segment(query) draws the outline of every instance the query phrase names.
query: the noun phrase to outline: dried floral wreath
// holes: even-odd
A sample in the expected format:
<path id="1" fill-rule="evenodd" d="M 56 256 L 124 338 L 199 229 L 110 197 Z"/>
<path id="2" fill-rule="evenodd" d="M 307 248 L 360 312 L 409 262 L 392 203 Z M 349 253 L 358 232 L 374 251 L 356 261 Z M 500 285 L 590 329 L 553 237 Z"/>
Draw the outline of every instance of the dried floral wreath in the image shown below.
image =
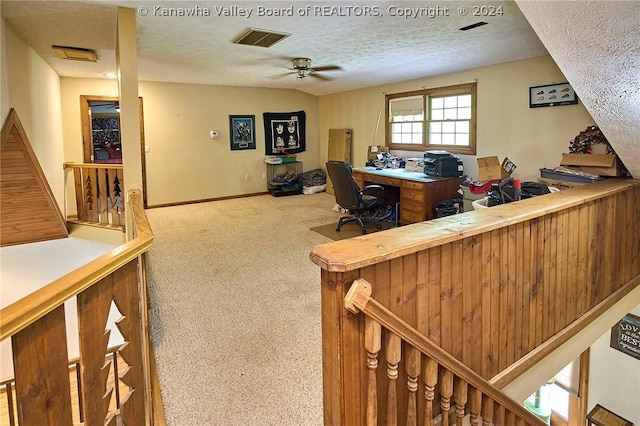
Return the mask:
<path id="1" fill-rule="evenodd" d="M 579 133 L 570 144 L 569 149 L 570 153 L 587 154 L 591 154 L 592 150 L 592 145 L 597 144 L 605 144 L 607 154 L 613 154 L 614 150 L 613 149 L 600 129 L 596 126 L 589 126 L 587 129 Z"/>

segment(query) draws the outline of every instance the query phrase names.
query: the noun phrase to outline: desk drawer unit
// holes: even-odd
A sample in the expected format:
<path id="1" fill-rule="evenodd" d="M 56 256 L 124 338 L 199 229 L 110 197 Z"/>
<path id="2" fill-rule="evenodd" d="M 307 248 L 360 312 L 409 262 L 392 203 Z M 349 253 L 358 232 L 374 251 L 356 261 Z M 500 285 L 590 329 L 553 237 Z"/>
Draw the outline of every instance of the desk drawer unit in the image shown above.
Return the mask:
<path id="1" fill-rule="evenodd" d="M 400 223 L 411 223 L 425 221 L 427 217 L 424 199 L 425 201 L 425 184 L 421 182 L 403 180 L 401 184 L 400 217 Z"/>
<path id="2" fill-rule="evenodd" d="M 392 186 L 396 187 L 400 187 L 402 180 L 397 178 L 368 174 L 366 178 L 367 183 L 372 183 L 376 184 Z"/>

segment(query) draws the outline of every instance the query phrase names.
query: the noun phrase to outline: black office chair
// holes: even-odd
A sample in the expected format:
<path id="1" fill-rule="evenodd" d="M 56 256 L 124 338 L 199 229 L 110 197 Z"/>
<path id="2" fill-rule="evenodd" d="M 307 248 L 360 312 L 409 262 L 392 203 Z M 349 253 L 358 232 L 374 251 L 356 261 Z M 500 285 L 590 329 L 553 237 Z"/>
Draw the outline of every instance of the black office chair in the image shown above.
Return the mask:
<path id="1" fill-rule="evenodd" d="M 332 183 L 337 204 L 350 212 L 350 215 L 346 216 L 340 218 L 335 231 L 339 231 L 344 224 L 355 221 L 360 225 L 363 235 L 367 233 L 364 223 L 374 223 L 379 230 L 381 226 L 380 220 L 370 214 L 387 203 L 380 197 L 381 193 L 384 188 L 379 185 L 368 185 L 361 189 L 353 177 L 351 164 L 341 161 L 329 161 L 326 164 L 328 174 Z M 373 191 L 373 195 L 365 194 L 366 191 Z"/>

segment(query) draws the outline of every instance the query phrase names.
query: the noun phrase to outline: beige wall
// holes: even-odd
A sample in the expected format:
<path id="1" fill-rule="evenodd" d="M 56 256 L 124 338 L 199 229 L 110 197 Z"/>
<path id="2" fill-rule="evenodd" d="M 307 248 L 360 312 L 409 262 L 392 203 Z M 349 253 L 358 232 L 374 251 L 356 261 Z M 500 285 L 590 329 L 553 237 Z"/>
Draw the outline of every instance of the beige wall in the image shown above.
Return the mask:
<path id="1" fill-rule="evenodd" d="M 3 20 L 1 29 L 2 45 L 2 70 L 1 74 L 2 102 L 1 112 L 3 124 L 11 108 L 14 108 L 22 124 L 58 204 L 63 212 L 64 189 L 63 152 L 61 118 L 60 84 L 58 75 L 34 50 L 17 37 L 11 28 Z"/>
<path id="2" fill-rule="evenodd" d="M 320 163 L 326 162 L 328 128 L 353 128 L 353 141 L 352 158 L 356 166 L 362 166 L 366 161 L 366 152 L 369 145 L 384 145 L 384 123 L 385 93 L 393 93 L 415 90 L 425 87 L 436 87 L 477 81 L 477 157 L 496 155 L 502 160 L 506 155 L 518 166 L 513 176 L 526 180 L 536 180 L 542 167 L 551 168 L 558 165 L 563 152 L 568 152 L 569 143 L 580 131 L 595 123 L 582 104 L 565 106 L 529 109 L 529 87 L 567 81 L 550 56 L 476 69 L 467 71 L 320 97 Z M 466 174 L 473 178 L 477 178 L 477 167 L 474 156 L 462 156 Z M 422 153 L 401 152 L 397 155 L 405 157 L 419 157 Z M 382 111 L 381 122 L 374 142 L 376 123 L 380 111 Z"/>
<path id="3" fill-rule="evenodd" d="M 590 347 L 589 387 L 588 394 L 588 410 L 590 410 L 597 404 L 601 405 L 632 422 L 636 425 L 640 425 L 640 383 L 640 360 L 619 351 L 610 347 L 610 339 L 611 331 L 609 330 Z M 640 317 L 640 304 L 628 312 Z"/>
<path id="4" fill-rule="evenodd" d="M 317 168 L 319 151 L 317 97 L 293 90 L 288 90 L 149 82 L 139 82 L 139 94 L 143 98 L 145 143 L 150 150 L 145 154 L 147 182 L 147 199 L 150 206 L 264 192 L 268 186 L 262 174 L 266 172 L 262 113 L 267 112 L 282 112 L 304 110 L 307 116 L 306 152 L 299 154 L 298 159 L 304 162 L 304 171 Z M 117 96 L 117 81 L 68 78 L 61 78 L 61 84 L 65 146 L 65 160 L 82 162 L 82 141 L 79 102 L 80 95 Z M 256 150 L 230 151 L 229 115 L 255 115 L 257 146 Z M 218 139 L 210 139 L 209 130 L 219 130 Z"/>
<path id="5" fill-rule="evenodd" d="M 254 193 L 266 191 L 267 183 L 262 174 L 266 172 L 265 157 L 265 141 L 262 114 L 266 112 L 282 112 L 304 110 L 307 116 L 306 135 L 306 152 L 299 154 L 298 159 L 304 163 L 304 170 L 316 169 L 319 150 L 317 115 L 317 98 L 298 91 L 255 88 L 140 82 L 140 93 L 144 100 L 145 118 L 145 140 L 151 151 L 146 154 L 147 176 L 147 196 L 150 205 Z M 229 115 L 255 115 L 257 146 L 255 150 L 230 151 Z M 209 130 L 216 130 L 220 133 L 217 139 L 210 139 Z"/>

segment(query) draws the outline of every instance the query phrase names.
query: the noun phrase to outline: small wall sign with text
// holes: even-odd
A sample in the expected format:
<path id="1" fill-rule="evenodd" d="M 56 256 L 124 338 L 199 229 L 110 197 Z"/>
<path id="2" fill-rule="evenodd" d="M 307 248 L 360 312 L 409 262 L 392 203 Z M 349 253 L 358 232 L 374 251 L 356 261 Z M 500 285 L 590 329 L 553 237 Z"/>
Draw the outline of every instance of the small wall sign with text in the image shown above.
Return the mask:
<path id="1" fill-rule="evenodd" d="M 611 332 L 610 347 L 618 350 L 637 359 L 640 359 L 640 317 L 630 314 L 628 314 L 612 328 Z"/>
<path id="2" fill-rule="evenodd" d="M 556 106 L 577 104 L 578 100 L 577 96 L 570 84 L 566 82 L 564 83 L 530 87 L 529 99 L 530 101 L 530 108 Z"/>

